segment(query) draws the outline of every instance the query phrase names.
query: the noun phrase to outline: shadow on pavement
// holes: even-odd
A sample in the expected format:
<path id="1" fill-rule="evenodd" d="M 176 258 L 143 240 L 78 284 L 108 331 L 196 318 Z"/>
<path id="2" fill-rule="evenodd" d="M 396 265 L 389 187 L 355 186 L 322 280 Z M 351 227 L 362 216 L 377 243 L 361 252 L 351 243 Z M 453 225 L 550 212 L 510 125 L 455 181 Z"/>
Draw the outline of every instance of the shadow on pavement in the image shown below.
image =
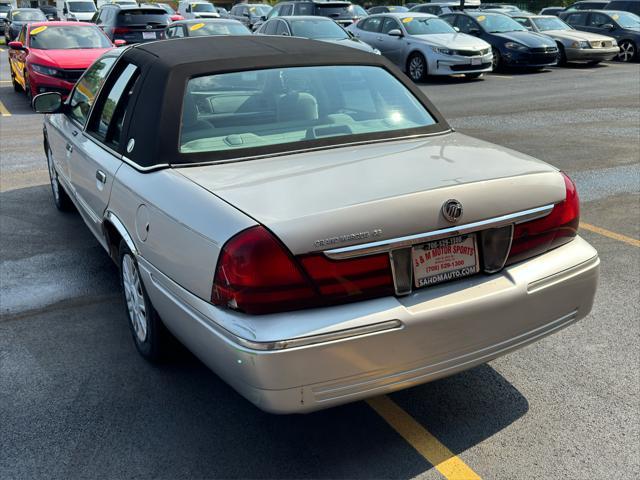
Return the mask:
<path id="1" fill-rule="evenodd" d="M 1 260 L 63 250 L 76 259 L 72 264 L 95 266 L 87 275 L 83 301 L 69 303 L 60 308 L 47 308 L 0 323 L 0 418 L 3 424 L 0 442 L 0 478 L 26 477 L 94 478 L 149 477 L 178 478 L 411 478 L 433 468 L 363 401 L 307 415 L 278 416 L 262 412 L 240 396 L 186 350 L 178 349 L 171 362 L 153 366 L 137 355 L 127 323 L 121 297 L 105 296 L 118 290 L 115 268 L 110 268 L 108 257 L 93 239 L 77 214 L 60 214 L 51 206 L 48 185 L 2 193 L 0 197 L 3 243 Z M 391 395 L 394 400 L 454 452 L 459 454 L 508 426 L 528 411 L 528 401 L 494 369 L 486 365 L 448 378 Z M 40 275 L 47 276 L 72 267 L 40 263 Z"/>

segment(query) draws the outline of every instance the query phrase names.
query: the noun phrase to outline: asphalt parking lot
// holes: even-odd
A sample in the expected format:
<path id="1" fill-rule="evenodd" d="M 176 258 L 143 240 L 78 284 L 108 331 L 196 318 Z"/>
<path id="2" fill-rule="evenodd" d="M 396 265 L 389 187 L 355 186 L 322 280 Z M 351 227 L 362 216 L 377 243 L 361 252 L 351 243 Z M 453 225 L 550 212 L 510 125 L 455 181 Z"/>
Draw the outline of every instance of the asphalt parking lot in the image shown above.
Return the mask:
<path id="1" fill-rule="evenodd" d="M 29 110 L 24 96 L 14 93 L 8 76 L 6 47 L 0 47 L 0 444 L 0 478 L 340 478 L 631 479 L 640 477 L 640 158 L 640 66 L 612 63 L 594 67 L 553 68 L 539 73 L 503 73 L 472 82 L 455 79 L 433 80 L 421 86 L 457 130 L 536 156 L 564 169 L 577 183 L 582 200 L 582 235 L 598 249 L 602 260 L 600 286 L 592 314 L 579 323 L 526 348 L 469 371 L 392 395 L 302 416 L 274 416 L 257 410 L 187 352 L 178 351 L 172 362 L 153 367 L 136 354 L 127 325 L 115 267 L 76 214 L 59 214 L 52 203 L 42 146 L 41 117 Z"/>

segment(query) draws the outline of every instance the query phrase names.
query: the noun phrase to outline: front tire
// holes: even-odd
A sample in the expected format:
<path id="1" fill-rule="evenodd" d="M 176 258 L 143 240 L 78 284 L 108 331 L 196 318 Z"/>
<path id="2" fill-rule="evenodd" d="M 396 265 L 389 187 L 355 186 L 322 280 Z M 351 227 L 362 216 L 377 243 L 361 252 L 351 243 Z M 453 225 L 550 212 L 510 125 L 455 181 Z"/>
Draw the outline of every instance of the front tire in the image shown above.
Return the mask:
<path id="1" fill-rule="evenodd" d="M 492 63 L 492 71 L 497 71 L 501 69 L 502 65 L 502 61 L 499 50 L 495 48 L 492 48 L 492 56 L 493 54 Z"/>
<path id="2" fill-rule="evenodd" d="M 563 45 L 557 43 L 558 51 L 557 66 L 566 66 L 567 62 L 566 52 L 565 51 Z"/>
<path id="3" fill-rule="evenodd" d="M 632 41 L 628 40 L 624 40 L 619 44 L 620 50 L 617 57 L 618 60 L 624 62 L 630 62 L 634 60 L 637 55 L 637 47 Z"/>
<path id="4" fill-rule="evenodd" d="M 33 108 L 33 103 L 32 105 L 33 98 L 33 94 L 27 71 L 25 69 L 24 73 L 25 85 L 25 91 L 30 108 L 34 109 Z"/>
<path id="5" fill-rule="evenodd" d="M 126 311 L 132 336 L 137 350 L 146 359 L 153 362 L 157 362 L 165 357 L 168 350 L 167 346 L 170 336 L 156 311 L 153 307 L 144 287 L 137 262 L 135 257 L 125 242 L 121 241 L 119 248 L 120 256 L 120 277 Z"/>
<path id="6" fill-rule="evenodd" d="M 428 67 L 425 59 L 423 55 L 419 53 L 413 53 L 409 58 L 407 62 L 407 72 L 409 77 L 415 82 L 421 82 L 426 79 Z"/>
<path id="7" fill-rule="evenodd" d="M 70 198 L 60 183 L 57 172 L 54 165 L 50 149 L 47 144 L 46 149 L 47 163 L 54 202 L 57 209 L 61 211 L 66 212 L 73 210 L 73 204 Z"/>

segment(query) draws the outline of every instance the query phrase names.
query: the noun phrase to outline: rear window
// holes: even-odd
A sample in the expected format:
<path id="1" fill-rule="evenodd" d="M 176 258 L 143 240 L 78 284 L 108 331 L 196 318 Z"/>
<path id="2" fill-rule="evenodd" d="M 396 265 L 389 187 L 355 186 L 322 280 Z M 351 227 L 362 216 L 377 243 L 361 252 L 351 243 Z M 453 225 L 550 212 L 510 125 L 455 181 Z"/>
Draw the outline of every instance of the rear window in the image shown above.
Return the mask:
<path id="1" fill-rule="evenodd" d="M 181 153 L 217 152 L 265 147 L 278 144 L 291 144 L 323 139 L 335 139 L 335 143 L 342 143 L 341 136 L 356 141 L 358 136 L 379 132 L 389 133 L 393 136 L 405 130 L 434 125 L 436 121 L 425 108 L 401 82 L 383 68 L 371 66 L 315 66 L 311 67 L 294 67 L 218 74 L 193 78 L 188 83 L 183 104 L 180 149 Z"/>
<path id="2" fill-rule="evenodd" d="M 193 3 L 192 6 L 191 11 L 194 12 L 216 12 L 213 5 L 208 3 Z"/>
<path id="3" fill-rule="evenodd" d="M 118 23 L 124 25 L 147 24 L 152 23 L 165 24 L 169 23 L 169 15 L 155 8 L 153 9 L 129 9 L 120 11 L 118 15 Z"/>
<path id="4" fill-rule="evenodd" d="M 317 19 L 293 20 L 290 23 L 293 36 L 315 39 L 347 39 L 349 37 L 345 30 L 331 20 L 319 18 Z"/>
<path id="5" fill-rule="evenodd" d="M 353 14 L 350 9 L 350 5 L 326 5 L 316 4 L 316 14 L 322 16 L 326 16 L 332 18 L 352 18 Z"/>

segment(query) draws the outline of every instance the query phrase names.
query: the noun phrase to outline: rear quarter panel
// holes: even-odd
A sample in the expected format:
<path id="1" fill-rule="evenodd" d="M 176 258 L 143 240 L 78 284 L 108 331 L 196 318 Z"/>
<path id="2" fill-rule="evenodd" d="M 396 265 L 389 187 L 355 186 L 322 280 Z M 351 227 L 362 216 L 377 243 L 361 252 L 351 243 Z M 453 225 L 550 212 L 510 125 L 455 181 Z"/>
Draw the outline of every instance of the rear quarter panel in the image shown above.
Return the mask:
<path id="1" fill-rule="evenodd" d="M 139 253 L 164 274 L 187 290 L 206 301 L 210 299 L 213 277 L 220 249 L 228 239 L 240 231 L 256 224 L 256 222 L 225 202 L 171 169 L 166 169 L 148 173 L 141 173 L 125 163 L 119 170 L 113 186 L 110 204 L 108 210 L 115 214 L 125 226 Z"/>

